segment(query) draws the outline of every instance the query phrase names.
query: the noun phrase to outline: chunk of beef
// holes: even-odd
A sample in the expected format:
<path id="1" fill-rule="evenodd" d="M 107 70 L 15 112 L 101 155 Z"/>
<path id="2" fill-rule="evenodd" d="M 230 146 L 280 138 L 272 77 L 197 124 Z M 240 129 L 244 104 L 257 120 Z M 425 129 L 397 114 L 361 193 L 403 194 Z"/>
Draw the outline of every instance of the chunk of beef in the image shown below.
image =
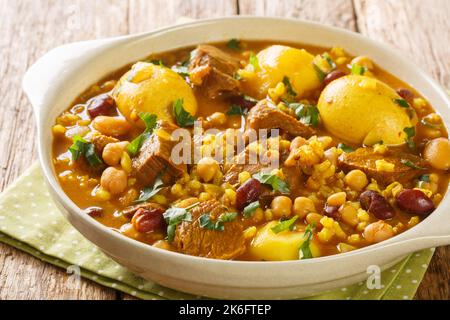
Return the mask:
<path id="1" fill-rule="evenodd" d="M 154 203 L 146 202 L 148 203 L 143 203 L 130 206 L 126 207 L 123 211 L 122 209 L 122 215 L 130 219 L 133 217 L 137 210 L 141 209 L 154 210 L 160 210 L 162 215 L 163 212 L 164 214 L 165 209 L 164 207 L 158 204 Z"/>
<path id="2" fill-rule="evenodd" d="M 107 144 L 112 143 L 118 142 L 121 140 L 116 139 L 116 138 L 105 135 L 98 133 L 99 134 L 95 133 L 91 138 L 91 142 L 94 144 L 95 150 L 100 156 L 102 154 L 103 150 Z"/>
<path id="3" fill-rule="evenodd" d="M 200 226 L 199 217 L 204 214 L 209 214 L 212 221 L 216 221 L 219 216 L 225 211 L 222 205 L 216 200 L 212 200 L 203 202 L 191 210 L 192 218 L 192 222 L 184 221 L 177 226 L 173 244 L 177 251 L 187 254 L 195 256 L 219 259 L 232 259 L 237 257 L 245 252 L 245 243 L 243 233 L 243 224 L 237 219 L 230 222 L 225 222 L 223 231 L 205 229 Z"/>
<path id="4" fill-rule="evenodd" d="M 405 152 L 394 150 L 390 150 L 384 154 L 380 154 L 373 151 L 373 148 L 368 147 L 364 148 L 360 148 L 351 153 L 343 153 L 338 159 L 338 166 L 345 171 L 349 171 L 354 169 L 358 169 L 366 173 L 367 176 L 376 180 L 381 183 L 386 185 L 391 183 L 397 181 L 403 184 L 410 184 L 415 177 L 421 174 L 420 168 L 426 167 L 426 162 L 419 157 Z M 376 164 L 376 160 L 384 160 L 395 165 L 392 172 L 386 171 L 377 171 Z"/>
<path id="5" fill-rule="evenodd" d="M 214 98 L 224 93 L 239 94 L 240 85 L 239 81 L 234 78 L 234 75 L 240 67 L 239 60 L 217 48 L 210 45 L 199 45 L 194 52 L 189 66 L 190 78 L 194 85 L 203 87 L 209 97 Z"/>
<path id="6" fill-rule="evenodd" d="M 256 130 L 263 129 L 273 129 L 277 128 L 290 135 L 295 137 L 298 136 L 309 137 L 315 134 L 315 130 L 313 128 L 302 123 L 292 116 L 282 111 L 268 101 L 266 100 L 261 100 L 257 105 L 250 110 L 247 119 L 247 129 L 252 129 Z"/>
<path id="7" fill-rule="evenodd" d="M 171 158 L 171 154 L 172 148 L 179 142 L 163 138 L 155 132 L 143 144 L 137 156 L 133 160 L 132 164 L 135 176 L 143 185 L 152 185 L 158 176 L 158 175 L 162 174 L 162 180 L 166 183 L 173 182 L 175 178 L 181 177 L 185 171 L 186 173 L 186 164 L 175 164 Z M 155 130 L 162 130 L 170 134 L 179 127 L 167 121 L 160 120 L 158 123 L 158 128 Z"/>

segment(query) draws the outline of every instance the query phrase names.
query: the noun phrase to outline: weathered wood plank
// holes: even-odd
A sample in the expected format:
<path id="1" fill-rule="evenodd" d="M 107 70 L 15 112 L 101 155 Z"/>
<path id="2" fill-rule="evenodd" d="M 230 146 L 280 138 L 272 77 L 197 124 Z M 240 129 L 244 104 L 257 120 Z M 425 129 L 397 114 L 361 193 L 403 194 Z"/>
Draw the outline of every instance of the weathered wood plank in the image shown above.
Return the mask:
<path id="1" fill-rule="evenodd" d="M 358 28 L 360 32 L 374 39 L 386 42 L 399 49 L 405 55 L 405 59 L 412 59 L 421 68 L 430 74 L 446 88 L 450 88 L 450 48 L 448 44 L 450 37 L 450 1 L 444 0 L 431 0 L 427 1 L 417 0 L 354 0 Z M 417 299 L 450 299 L 450 246 L 442 248 L 438 248 L 416 296 Z"/>
<path id="2" fill-rule="evenodd" d="M 298 0 L 282 1 L 260 0 L 239 0 L 239 14 L 244 15 L 252 15 L 277 16 L 289 18 L 294 18 L 305 19 L 352 30 L 355 30 L 356 25 L 355 23 L 352 0 Z"/>
<path id="3" fill-rule="evenodd" d="M 0 0 L 0 11 L 2 15 L 0 22 L 0 94 L 0 175 L 0 192 L 24 171 L 36 158 L 36 131 L 31 108 L 21 89 L 21 80 L 26 69 L 40 56 L 54 47 L 69 42 L 128 33 L 127 14 L 128 1 L 98 0 L 94 1 L 84 0 L 68 2 L 38 0 L 26 0 L 18 1 Z M 68 290 L 64 285 L 67 276 L 64 271 L 39 261 L 28 255 L 4 245 L 0 245 L 0 299 L 78 299 L 115 299 L 115 291 L 103 288 L 86 280 L 82 280 L 82 288 L 81 292 Z"/>
<path id="4" fill-rule="evenodd" d="M 176 23 L 179 19 L 184 17 L 193 19 L 210 18 L 233 15 L 237 14 L 237 4 L 236 0 L 223 0 L 219 1 L 199 0 L 155 0 L 151 1 L 141 0 L 130 0 L 129 25 L 130 29 L 130 33 L 142 32 Z"/>

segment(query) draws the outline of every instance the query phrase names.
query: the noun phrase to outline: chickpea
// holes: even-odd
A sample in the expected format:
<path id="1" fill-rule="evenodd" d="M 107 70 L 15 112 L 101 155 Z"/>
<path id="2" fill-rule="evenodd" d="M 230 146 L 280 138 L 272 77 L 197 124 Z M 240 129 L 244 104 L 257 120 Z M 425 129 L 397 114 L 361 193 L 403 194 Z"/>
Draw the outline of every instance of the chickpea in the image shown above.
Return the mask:
<path id="1" fill-rule="evenodd" d="M 310 225 L 321 226 L 320 221 L 323 217 L 323 215 L 316 213 L 310 213 L 306 216 L 306 220 Z"/>
<path id="2" fill-rule="evenodd" d="M 345 184 L 354 190 L 357 191 L 361 191 L 366 187 L 369 182 L 366 175 L 363 171 L 359 170 L 352 170 L 345 176 L 344 180 Z"/>
<path id="3" fill-rule="evenodd" d="M 292 204 L 292 200 L 289 197 L 285 196 L 277 196 L 272 200 L 271 207 L 274 218 L 280 218 L 284 216 L 287 217 L 291 215 Z"/>
<path id="4" fill-rule="evenodd" d="M 450 142 L 448 139 L 441 137 L 442 138 L 437 138 L 428 142 L 425 147 L 424 152 L 424 158 L 430 163 L 433 168 L 440 170 L 450 170 Z"/>
<path id="5" fill-rule="evenodd" d="M 340 208 L 339 212 L 341 215 L 342 220 L 348 225 L 354 227 L 359 223 L 358 214 L 357 209 L 351 205 L 345 205 Z"/>
<path id="6" fill-rule="evenodd" d="M 121 157 L 123 153 L 129 144 L 129 142 L 127 141 L 123 141 L 119 142 L 113 143 L 108 143 L 105 147 L 102 154 L 102 157 L 106 164 L 110 166 L 114 166 L 118 165 L 121 159 Z"/>
<path id="7" fill-rule="evenodd" d="M 220 168 L 218 162 L 212 158 L 210 157 L 204 157 L 198 162 L 197 169 L 197 173 L 200 178 L 205 182 L 209 182 L 214 179 L 215 175 L 219 172 Z"/>
<path id="8" fill-rule="evenodd" d="M 329 161 L 330 161 L 330 163 L 336 167 L 337 166 L 338 158 L 338 151 L 336 147 L 331 147 L 333 148 L 328 149 L 325 151 L 324 152 L 324 158 Z"/>
<path id="9" fill-rule="evenodd" d="M 356 64 L 363 67 L 367 68 L 369 70 L 373 70 L 374 66 L 372 61 L 366 56 L 360 56 L 356 57 L 352 60 L 351 65 Z"/>
<path id="10" fill-rule="evenodd" d="M 131 124 L 127 122 L 124 118 L 105 116 L 99 116 L 94 119 L 92 123 L 94 128 L 103 134 L 110 136 L 120 136 L 126 134 L 131 128 Z"/>
<path id="11" fill-rule="evenodd" d="M 366 240 L 371 243 L 377 243 L 385 240 L 390 238 L 394 236 L 394 232 L 393 227 L 385 222 L 380 220 L 374 223 L 372 223 L 366 226 L 363 233 Z"/>
<path id="12" fill-rule="evenodd" d="M 327 199 L 327 204 L 331 206 L 340 206 L 345 203 L 346 199 L 346 193 L 344 192 L 339 192 L 329 196 Z"/>
<path id="13" fill-rule="evenodd" d="M 127 175 L 124 170 L 117 169 L 113 167 L 108 167 L 102 174 L 100 183 L 102 188 L 103 188 L 109 192 L 113 195 L 116 195 L 121 193 L 126 189 L 127 185 Z"/>
<path id="14" fill-rule="evenodd" d="M 307 214 L 311 213 L 312 212 L 316 212 L 315 206 L 313 201 L 311 199 L 304 197 L 297 197 L 294 202 L 293 209 L 294 214 L 298 216 L 301 219 L 305 218 Z"/>

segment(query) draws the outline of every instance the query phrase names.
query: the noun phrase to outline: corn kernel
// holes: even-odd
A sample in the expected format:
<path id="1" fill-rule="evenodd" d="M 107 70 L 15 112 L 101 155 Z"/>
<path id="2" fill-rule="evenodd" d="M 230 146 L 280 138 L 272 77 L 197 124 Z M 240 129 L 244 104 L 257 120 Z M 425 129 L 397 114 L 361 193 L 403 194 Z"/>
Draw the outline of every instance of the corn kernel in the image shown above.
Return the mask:
<path id="1" fill-rule="evenodd" d="M 341 192 L 330 195 L 327 199 L 327 201 L 328 205 L 333 206 L 340 206 L 345 203 L 346 199 L 346 193 L 344 192 Z"/>
<path id="2" fill-rule="evenodd" d="M 249 240 L 255 237 L 257 230 L 255 226 L 253 226 L 244 230 L 243 233 L 244 239 Z"/>
<path id="3" fill-rule="evenodd" d="M 77 123 L 78 126 L 88 126 L 91 122 L 91 120 L 87 119 L 83 120 L 78 120 Z"/>
<path id="4" fill-rule="evenodd" d="M 231 204 L 231 205 L 235 205 L 236 203 L 236 191 L 235 191 L 231 189 L 225 189 L 225 194 L 226 196 L 229 200 Z"/>
<path id="5" fill-rule="evenodd" d="M 200 202 L 204 202 L 212 199 L 212 197 L 209 193 L 205 192 L 201 192 L 199 196 L 199 200 Z"/>
<path id="6" fill-rule="evenodd" d="M 242 185 L 243 184 L 249 179 L 251 178 L 251 174 L 249 172 L 245 171 L 241 172 L 240 172 L 238 176 L 240 184 Z"/>
<path id="7" fill-rule="evenodd" d="M 266 209 L 264 213 L 266 221 L 270 221 L 273 220 L 273 213 L 271 209 Z"/>
<path id="8" fill-rule="evenodd" d="M 338 237 L 342 239 L 346 239 L 347 238 L 347 234 L 343 231 L 339 223 L 335 221 L 333 224 L 333 229 L 337 237 Z"/>
<path id="9" fill-rule="evenodd" d="M 167 198 L 165 196 L 157 194 L 152 197 L 152 200 L 159 204 L 164 205 L 168 204 L 167 203 Z"/>
<path id="10" fill-rule="evenodd" d="M 357 228 L 357 231 L 362 232 L 363 232 L 365 228 L 368 224 L 368 223 L 364 221 L 365 222 L 362 222 L 358 223 L 356 230 Z"/>
<path id="11" fill-rule="evenodd" d="M 330 241 L 334 235 L 335 233 L 333 229 L 327 228 L 323 228 L 317 235 L 320 241 L 324 243 L 326 243 Z"/>
<path id="12" fill-rule="evenodd" d="M 420 220 L 418 216 L 414 216 L 412 217 L 411 217 L 408 223 L 408 227 L 411 228 L 416 225 L 420 222 Z"/>
<path id="13" fill-rule="evenodd" d="M 123 152 L 121 158 L 120 163 L 123 170 L 128 174 L 130 174 L 132 170 L 132 161 L 128 153 L 129 152 Z"/>
<path id="14" fill-rule="evenodd" d="M 351 235 L 347 238 L 347 241 L 352 244 L 359 244 L 361 241 L 362 240 L 360 234 L 353 234 Z"/>
<path id="15" fill-rule="evenodd" d="M 53 126 L 52 131 L 55 136 L 60 135 L 64 135 L 67 130 L 63 125 L 59 124 Z"/>
<path id="16" fill-rule="evenodd" d="M 283 180 L 285 179 L 285 177 L 283 171 L 280 169 L 273 169 L 271 172 L 271 174 L 276 176 Z"/>
<path id="17" fill-rule="evenodd" d="M 171 188 L 171 193 L 176 196 L 180 196 L 182 193 L 182 185 L 178 183 L 174 184 Z"/>
<path id="18" fill-rule="evenodd" d="M 377 171 L 392 172 L 394 171 L 395 167 L 395 165 L 383 159 L 379 160 L 377 160 L 375 161 L 376 169 Z"/>
<path id="19" fill-rule="evenodd" d="M 348 58 L 346 57 L 340 57 L 335 60 L 335 61 L 337 65 L 343 65 L 347 63 L 348 62 Z"/>
<path id="20" fill-rule="evenodd" d="M 131 186 L 135 185 L 137 181 L 136 178 L 131 178 L 129 179 L 128 180 L 128 186 Z"/>
<path id="21" fill-rule="evenodd" d="M 414 98 L 413 103 L 414 108 L 418 110 L 424 109 L 427 105 L 427 102 L 422 98 Z"/>
<path id="22" fill-rule="evenodd" d="M 333 47 L 331 50 L 331 52 L 334 56 L 339 57 L 345 57 L 346 55 L 345 50 L 341 47 Z"/>
<path id="23" fill-rule="evenodd" d="M 98 188 L 95 194 L 95 197 L 101 200 L 106 201 L 110 200 L 111 196 L 109 192 L 104 189 L 100 187 L 101 188 Z"/>
<path id="24" fill-rule="evenodd" d="M 164 140 L 171 141 L 172 139 L 172 138 L 171 134 L 164 130 L 165 129 L 160 128 L 155 130 L 154 129 L 154 133 L 160 138 Z"/>
<path id="25" fill-rule="evenodd" d="M 382 154 L 381 155 L 385 154 L 387 150 L 387 146 L 383 144 L 375 144 L 373 147 L 373 151 L 378 154 Z"/>
<path id="26" fill-rule="evenodd" d="M 370 217 L 366 210 L 359 208 L 361 209 L 358 209 L 357 217 L 360 222 L 368 222 L 370 219 Z"/>
<path id="27" fill-rule="evenodd" d="M 345 243 L 339 243 L 338 246 L 339 251 L 342 253 L 343 253 L 355 250 L 357 248 L 355 247 Z"/>
<path id="28" fill-rule="evenodd" d="M 323 227 L 328 228 L 333 228 L 334 220 L 335 219 L 325 216 L 324 217 L 320 219 L 320 222 Z"/>
<path id="29" fill-rule="evenodd" d="M 192 180 L 188 183 L 188 187 L 193 190 L 197 190 L 201 189 L 202 185 L 198 180 Z"/>
<path id="30" fill-rule="evenodd" d="M 257 222 L 261 222 L 263 220 L 265 216 L 264 212 L 261 208 L 257 208 L 254 213 L 252 217 L 253 221 Z"/>

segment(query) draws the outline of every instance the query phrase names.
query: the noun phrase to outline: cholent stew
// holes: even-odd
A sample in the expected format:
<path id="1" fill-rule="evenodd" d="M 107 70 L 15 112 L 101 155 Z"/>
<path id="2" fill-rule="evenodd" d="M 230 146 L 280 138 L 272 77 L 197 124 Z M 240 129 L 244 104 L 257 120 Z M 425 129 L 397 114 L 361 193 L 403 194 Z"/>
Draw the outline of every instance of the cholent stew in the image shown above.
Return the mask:
<path id="1" fill-rule="evenodd" d="M 428 102 L 410 87 L 378 67 L 366 56 L 351 57 L 341 48 L 326 49 L 314 47 L 232 39 L 228 42 L 182 49 L 153 55 L 148 59 L 122 69 L 94 85 L 77 99 L 71 107 L 57 118 L 53 130 L 53 157 L 55 172 L 64 191 L 85 213 L 121 234 L 156 247 L 195 256 L 222 259 L 265 261 L 306 259 L 346 252 L 386 240 L 413 227 L 433 212 L 445 195 L 449 180 L 450 144 L 443 121 Z"/>

